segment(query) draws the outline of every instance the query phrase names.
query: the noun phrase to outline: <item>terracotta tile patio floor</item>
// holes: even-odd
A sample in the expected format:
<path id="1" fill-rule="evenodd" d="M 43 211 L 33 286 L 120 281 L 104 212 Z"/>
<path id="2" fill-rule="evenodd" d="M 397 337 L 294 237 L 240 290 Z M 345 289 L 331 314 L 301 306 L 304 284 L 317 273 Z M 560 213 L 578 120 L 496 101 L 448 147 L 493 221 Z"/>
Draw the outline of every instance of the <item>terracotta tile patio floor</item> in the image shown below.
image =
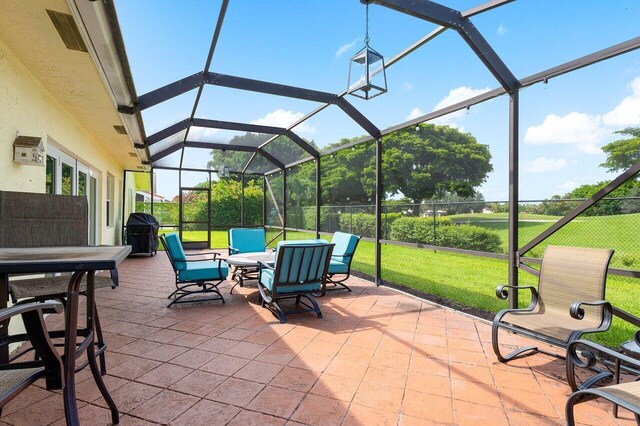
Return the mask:
<path id="1" fill-rule="evenodd" d="M 160 252 L 156 257 L 128 259 L 120 267 L 120 288 L 98 290 L 99 313 L 108 344 L 106 384 L 120 409 L 122 425 L 172 424 L 179 425 L 426 425 L 430 424 L 537 425 L 564 424 L 564 403 L 570 391 L 564 380 L 563 361 L 543 355 L 530 356 L 504 365 L 497 362 L 491 348 L 489 323 L 355 278 L 350 280 L 354 293 L 334 292 L 321 299 L 323 320 L 311 314 L 291 316 L 284 326 L 258 304 L 256 287 L 236 288 L 237 294 L 229 295 L 230 284 L 221 285 L 227 303 L 212 302 L 168 308 L 166 298 L 173 286 L 173 274 L 166 256 Z M 47 391 L 39 384 L 28 389 L 3 409 L 0 424 L 65 424 L 61 393 Z M 109 424 L 110 416 L 87 368 L 77 375 L 77 394 L 82 424 L 93 425 Z M 633 424 L 632 415 L 621 409 L 621 419 L 613 419 L 611 404 L 594 401 L 577 406 L 577 420 L 588 425 Z M 513 337 L 507 343 L 518 343 Z"/>

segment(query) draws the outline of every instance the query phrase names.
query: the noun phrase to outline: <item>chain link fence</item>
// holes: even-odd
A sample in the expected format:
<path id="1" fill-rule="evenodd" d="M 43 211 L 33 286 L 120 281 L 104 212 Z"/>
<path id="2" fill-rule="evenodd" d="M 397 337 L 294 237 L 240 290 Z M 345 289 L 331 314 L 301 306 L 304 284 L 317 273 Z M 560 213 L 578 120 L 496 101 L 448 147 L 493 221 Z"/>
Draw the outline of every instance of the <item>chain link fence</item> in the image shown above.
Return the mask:
<path id="1" fill-rule="evenodd" d="M 434 202 L 418 204 L 390 203 L 382 206 L 382 239 L 391 242 L 398 242 L 463 249 L 491 253 L 507 253 L 508 237 L 508 202 L 472 201 L 468 202 Z M 525 256 L 541 258 L 546 246 L 550 244 L 587 247 L 610 248 L 616 250 L 611 267 L 630 270 L 640 270 L 640 197 L 606 198 L 597 203 L 528 252 Z M 522 247 L 555 223 L 565 215 L 585 201 L 581 199 L 543 200 L 525 201 L 519 202 L 518 245 Z M 322 206 L 320 210 L 321 231 L 328 232 L 342 231 L 375 238 L 375 205 L 344 205 L 340 206 Z M 295 219 L 288 222 L 291 228 L 315 230 L 315 207 L 305 207 L 292 212 Z"/>

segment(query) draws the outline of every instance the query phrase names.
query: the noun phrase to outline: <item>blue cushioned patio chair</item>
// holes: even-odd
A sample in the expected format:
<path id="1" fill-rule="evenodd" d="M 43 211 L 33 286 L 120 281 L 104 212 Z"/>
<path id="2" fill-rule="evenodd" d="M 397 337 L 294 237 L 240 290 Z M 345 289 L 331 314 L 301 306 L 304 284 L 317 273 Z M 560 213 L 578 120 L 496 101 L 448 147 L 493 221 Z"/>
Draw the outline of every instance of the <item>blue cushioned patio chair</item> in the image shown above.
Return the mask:
<path id="1" fill-rule="evenodd" d="M 175 274 L 176 290 L 167 297 L 173 300 L 168 304 L 170 308 L 173 304 L 217 300 L 225 301 L 217 287 L 225 280 L 228 274 L 228 266 L 222 259 L 218 259 L 218 253 L 212 252 L 206 253 L 186 254 L 176 233 L 164 234 L 160 237 Z M 202 298 L 182 300 L 185 296 L 210 293 L 217 295 L 217 297 Z M 187 260 L 187 256 L 213 256 L 213 258 L 195 259 Z"/>
<path id="2" fill-rule="evenodd" d="M 264 228 L 231 228 L 228 233 L 228 247 L 229 255 L 258 252 L 266 252 L 266 234 Z M 258 268 L 254 267 L 249 267 L 233 266 L 231 280 L 239 279 L 231 288 L 230 293 L 231 295 L 236 285 L 244 286 L 244 279 L 257 279 Z"/>
<path id="3" fill-rule="evenodd" d="M 316 312 L 318 318 L 322 318 L 322 314 L 312 292 L 325 292 L 327 272 L 334 244 L 312 240 L 302 240 L 300 241 L 281 241 L 277 246 L 274 265 L 260 262 L 259 278 L 258 282 L 262 305 L 271 310 L 278 318 L 281 324 L 286 322 L 285 315 L 307 312 Z M 293 311 L 284 312 L 279 302 L 286 299 L 294 299 L 297 306 L 302 305 L 304 308 Z M 300 300 L 304 297 L 310 304 Z"/>
<path id="4" fill-rule="evenodd" d="M 350 270 L 352 261 L 357 247 L 361 237 L 356 235 L 340 232 L 335 232 L 332 239 L 331 243 L 335 245 L 328 269 L 328 273 L 327 282 L 334 285 L 330 288 L 327 288 L 326 291 L 337 290 L 342 290 L 353 291 L 344 283 L 350 276 Z"/>

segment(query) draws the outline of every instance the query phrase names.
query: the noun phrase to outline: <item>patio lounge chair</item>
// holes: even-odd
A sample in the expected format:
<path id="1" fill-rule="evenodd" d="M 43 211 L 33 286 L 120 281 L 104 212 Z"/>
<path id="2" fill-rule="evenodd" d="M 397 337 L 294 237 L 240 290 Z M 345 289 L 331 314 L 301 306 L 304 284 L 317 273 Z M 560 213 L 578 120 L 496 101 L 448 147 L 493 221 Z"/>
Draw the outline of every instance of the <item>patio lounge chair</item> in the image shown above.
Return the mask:
<path id="1" fill-rule="evenodd" d="M 169 299 L 173 298 L 168 307 L 178 303 L 187 303 L 204 301 L 219 300 L 225 303 L 224 299 L 217 287 L 225 280 L 228 274 L 228 268 L 226 263 L 218 257 L 218 253 L 213 252 L 207 253 L 186 254 L 177 234 L 172 233 L 159 236 L 162 242 L 175 274 L 175 280 L 176 290 L 169 295 Z M 215 294 L 217 297 L 182 300 L 186 296 L 199 294 Z M 187 259 L 187 256 L 208 256 L 211 258 L 197 259 Z"/>
<path id="2" fill-rule="evenodd" d="M 350 293 L 352 290 L 344 283 L 350 276 L 351 263 L 361 237 L 356 235 L 340 232 L 335 232 L 331 241 L 331 243 L 335 245 L 333 251 L 330 262 L 328 272 L 327 282 L 334 285 L 332 288 L 326 289 L 326 291 L 347 289 Z M 339 276 L 341 277 L 338 279 L 334 277 Z"/>
<path id="3" fill-rule="evenodd" d="M 498 312 L 493 321 L 492 332 L 493 349 L 500 362 L 505 362 L 530 352 L 542 352 L 559 358 L 564 356 L 532 346 L 520 348 L 507 355 L 502 355 L 499 346 L 498 333 L 500 328 L 534 339 L 566 349 L 571 342 L 577 340 L 585 333 L 589 333 L 606 331 L 611 323 L 611 313 L 597 304 L 592 306 L 588 303 L 604 300 L 607 271 L 613 251 L 604 249 L 583 248 L 556 246 L 548 246 L 542 260 L 538 288 L 531 286 L 499 286 L 496 290 L 496 295 L 502 299 L 508 298 L 508 290 L 519 290 L 528 289 L 531 293 L 531 301 L 528 307 L 523 309 L 506 309 Z M 584 317 L 581 321 L 570 316 L 571 305 L 577 302 L 585 304 Z M 573 366 L 571 360 L 567 360 L 567 378 L 570 384 L 574 383 Z"/>
<path id="4" fill-rule="evenodd" d="M 266 252 L 266 234 L 264 228 L 233 228 L 228 231 L 228 249 L 229 255 L 257 252 Z M 236 285 L 244 286 L 244 279 L 256 279 L 258 268 L 252 267 L 238 267 L 234 266 L 232 272 L 231 280 L 239 279 L 233 286 L 230 291 L 231 295 Z"/>
<path id="5" fill-rule="evenodd" d="M 640 425 L 640 380 L 619 384 L 616 380 L 615 384 L 603 387 L 592 388 L 602 377 L 610 377 L 611 373 L 597 375 L 591 378 L 578 387 L 572 385 L 573 392 L 569 397 L 566 403 L 565 409 L 567 424 L 571 426 L 575 425 L 574 414 L 574 405 L 598 398 L 603 398 L 614 403 L 614 416 L 617 417 L 618 405 L 634 413 L 636 421 Z M 619 372 L 621 363 L 639 372 L 640 368 L 640 360 L 587 340 L 577 340 L 570 343 L 567 349 L 567 360 L 571 360 L 574 365 L 583 368 L 593 368 L 597 361 L 596 354 L 597 353 L 615 361 L 615 379 L 619 380 Z M 602 309 L 636 327 L 640 327 L 640 318 L 612 306 L 607 301 L 600 301 L 593 305 L 600 305 Z M 579 321 L 586 314 L 581 304 L 577 303 L 571 308 L 571 316 Z M 631 344 L 636 348 L 640 343 L 640 329 L 635 334 L 634 339 L 623 345 Z"/>
<path id="6" fill-rule="evenodd" d="M 307 312 L 315 312 L 318 318 L 322 318 L 322 313 L 312 293 L 317 292 L 324 293 L 326 285 L 326 278 L 333 245 L 315 240 L 283 241 L 277 244 L 274 266 L 260 262 L 259 278 L 259 288 L 262 304 L 272 311 L 278 318 L 281 324 L 286 322 L 285 315 Z M 303 309 L 284 313 L 279 302 L 286 299 L 295 299 L 296 305 L 304 305 Z M 301 301 L 303 297 L 309 301 L 311 305 Z"/>
<path id="7" fill-rule="evenodd" d="M 52 343 L 46 330 L 43 313 L 62 313 L 62 306 L 59 302 L 49 301 L 44 303 L 33 303 L 17 305 L 0 310 L 0 323 L 7 324 L 12 317 L 21 315 L 26 330 L 27 336 L 39 357 L 40 361 L 33 361 L 17 362 L 0 366 L 0 413 L 5 405 L 30 385 L 44 376 L 46 386 L 48 390 L 62 389 L 64 385 L 62 360 Z M 5 345 L 15 341 L 24 341 L 25 337 L 21 335 L 10 337 L 1 343 Z"/>

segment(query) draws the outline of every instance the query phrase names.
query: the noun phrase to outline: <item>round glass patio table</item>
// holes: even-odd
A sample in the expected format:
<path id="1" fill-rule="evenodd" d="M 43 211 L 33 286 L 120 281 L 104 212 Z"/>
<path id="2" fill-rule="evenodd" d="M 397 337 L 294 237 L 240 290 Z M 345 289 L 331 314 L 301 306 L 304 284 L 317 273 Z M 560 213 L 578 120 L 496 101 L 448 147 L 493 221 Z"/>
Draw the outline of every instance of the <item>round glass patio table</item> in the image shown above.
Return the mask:
<path id="1" fill-rule="evenodd" d="M 231 279 L 234 280 L 237 278 L 237 280 L 230 290 L 231 295 L 236 285 L 244 286 L 244 281 L 258 279 L 259 262 L 264 262 L 269 263 L 274 261 L 275 255 L 275 251 L 268 251 L 264 252 L 253 252 L 237 254 L 228 256 L 225 262 L 234 268 Z"/>

